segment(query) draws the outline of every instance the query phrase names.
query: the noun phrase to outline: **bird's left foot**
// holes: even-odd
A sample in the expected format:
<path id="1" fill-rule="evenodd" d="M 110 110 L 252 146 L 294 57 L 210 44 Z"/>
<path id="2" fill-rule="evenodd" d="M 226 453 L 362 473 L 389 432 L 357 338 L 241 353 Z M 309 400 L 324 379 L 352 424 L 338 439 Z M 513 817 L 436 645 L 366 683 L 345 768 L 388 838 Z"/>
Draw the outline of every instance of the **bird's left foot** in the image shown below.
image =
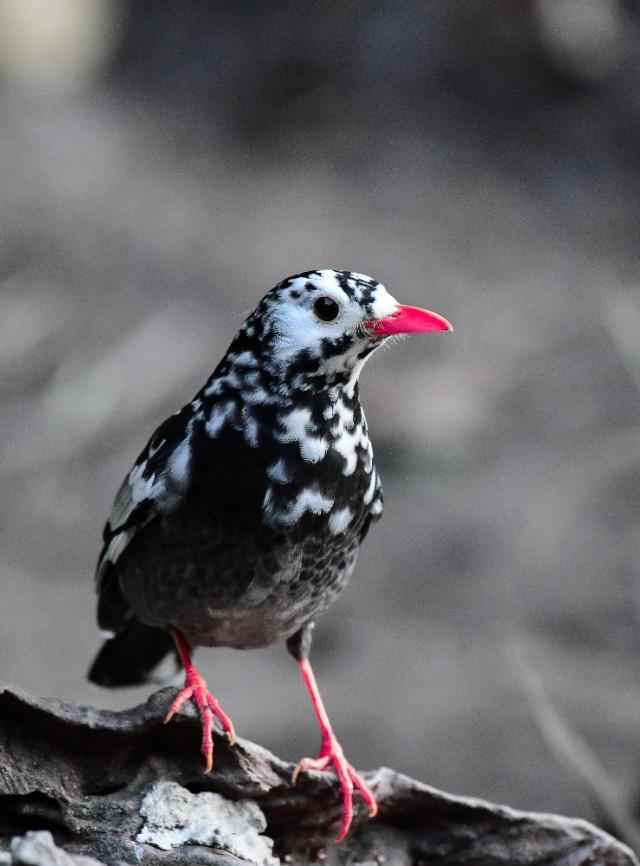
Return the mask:
<path id="1" fill-rule="evenodd" d="M 373 793 L 346 759 L 341 745 L 333 734 L 323 738 L 321 749 L 317 758 L 304 758 L 299 761 L 294 770 L 291 781 L 294 785 L 300 773 L 307 770 L 316 770 L 325 771 L 333 766 L 338 779 L 341 791 L 343 810 L 342 820 L 336 841 L 341 841 L 346 835 L 353 819 L 353 792 L 357 789 L 368 808 L 370 816 L 374 817 L 377 813 L 378 809 Z"/>
<path id="2" fill-rule="evenodd" d="M 235 744 L 236 738 L 234 728 L 230 718 L 224 711 L 215 697 L 209 692 L 206 681 L 196 669 L 191 660 L 188 644 L 180 631 L 174 631 L 174 638 L 185 672 L 185 684 L 173 701 L 164 719 L 166 725 L 186 702 L 191 700 L 195 703 L 200 715 L 202 727 L 202 743 L 201 750 L 205 760 L 205 773 L 210 773 L 213 768 L 213 717 L 217 718 L 227 734 L 231 745 Z"/>

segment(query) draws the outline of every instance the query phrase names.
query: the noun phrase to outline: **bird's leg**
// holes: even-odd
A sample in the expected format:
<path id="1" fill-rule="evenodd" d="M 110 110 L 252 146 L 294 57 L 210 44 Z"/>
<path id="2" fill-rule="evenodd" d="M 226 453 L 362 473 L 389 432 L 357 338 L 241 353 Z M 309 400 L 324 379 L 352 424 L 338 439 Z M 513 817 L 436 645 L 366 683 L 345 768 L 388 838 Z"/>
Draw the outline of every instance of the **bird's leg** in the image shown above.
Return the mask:
<path id="1" fill-rule="evenodd" d="M 371 818 L 377 814 L 377 806 L 373 793 L 346 759 L 342 748 L 333 731 L 308 658 L 312 626 L 307 626 L 287 641 L 287 647 L 296 660 L 303 680 L 311 699 L 314 712 L 320 729 L 321 743 L 317 758 L 303 758 L 296 764 L 291 780 L 295 784 L 300 772 L 311 769 L 323 771 L 333 767 L 337 776 L 341 791 L 343 811 L 342 819 L 336 841 L 340 841 L 346 836 L 353 818 L 353 796 L 354 788 L 358 790 L 368 808 Z"/>
<path id="2" fill-rule="evenodd" d="M 205 680 L 196 669 L 191 659 L 190 647 L 181 631 L 175 630 L 173 634 L 178 654 L 185 672 L 185 684 L 173 701 L 164 719 L 166 725 L 187 700 L 193 700 L 197 707 L 200 715 L 202 726 L 202 752 L 205 758 L 205 773 L 211 772 L 213 765 L 213 743 L 212 732 L 214 715 L 220 721 L 229 738 L 230 744 L 234 744 L 236 739 L 233 725 L 230 719 L 220 706 L 217 700 L 209 691 Z"/>

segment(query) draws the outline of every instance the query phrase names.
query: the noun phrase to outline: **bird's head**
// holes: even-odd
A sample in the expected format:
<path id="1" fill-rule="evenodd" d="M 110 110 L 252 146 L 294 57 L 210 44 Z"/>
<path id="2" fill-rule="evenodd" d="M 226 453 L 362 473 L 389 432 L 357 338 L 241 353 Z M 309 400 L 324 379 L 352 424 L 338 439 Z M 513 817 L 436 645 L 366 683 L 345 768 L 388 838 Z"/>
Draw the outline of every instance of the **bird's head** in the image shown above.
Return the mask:
<path id="1" fill-rule="evenodd" d="M 240 331 L 238 337 L 259 343 L 262 364 L 279 378 L 285 376 L 289 385 L 297 390 L 316 389 L 323 386 L 353 386 L 367 358 L 390 336 L 408 333 L 452 329 L 446 319 L 428 310 L 399 304 L 380 282 L 355 272 L 327 269 L 307 272 L 285 279 L 266 295 Z"/>
<path id="2" fill-rule="evenodd" d="M 357 389 L 358 376 L 367 358 L 391 336 L 414 332 L 452 329 L 443 317 L 423 309 L 400 305 L 378 281 L 358 273 L 334 270 L 315 270 L 287 278 L 266 294 L 240 329 L 220 364 L 191 404 L 209 439 L 226 443 L 228 454 L 238 441 L 260 451 L 259 471 L 246 471 L 234 488 L 243 501 L 250 499 L 246 485 L 266 483 L 261 502 L 262 517 L 269 526 L 290 527 L 325 520 L 331 533 L 339 534 L 366 514 L 376 518 L 383 510 L 380 483 L 373 466 L 373 454 Z M 353 505 L 360 500 L 363 507 L 358 510 Z"/>

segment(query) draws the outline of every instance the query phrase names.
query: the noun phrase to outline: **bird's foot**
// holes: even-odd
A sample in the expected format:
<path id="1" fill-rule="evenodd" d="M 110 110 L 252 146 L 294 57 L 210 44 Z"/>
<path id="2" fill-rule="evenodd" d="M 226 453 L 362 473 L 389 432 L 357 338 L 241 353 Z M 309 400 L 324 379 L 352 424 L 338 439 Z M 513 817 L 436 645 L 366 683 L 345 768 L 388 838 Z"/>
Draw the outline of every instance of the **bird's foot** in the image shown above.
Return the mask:
<path id="1" fill-rule="evenodd" d="M 185 685 L 173 701 L 164 719 L 164 724 L 168 723 L 171 719 L 187 701 L 192 700 L 196 705 L 200 715 L 202 726 L 202 743 L 201 750 L 205 760 L 205 773 L 211 772 L 213 765 L 213 742 L 212 733 L 214 716 L 219 720 L 228 736 L 231 746 L 235 743 L 236 738 L 234 728 L 230 719 L 220 706 L 217 700 L 208 690 L 206 681 L 192 665 L 185 673 Z"/>
<path id="2" fill-rule="evenodd" d="M 378 809 L 373 793 L 356 771 L 345 758 L 342 747 L 333 734 L 324 737 L 318 758 L 304 758 L 299 761 L 294 770 L 291 781 L 294 785 L 300 773 L 307 770 L 316 770 L 325 771 L 333 766 L 338 779 L 341 791 L 343 811 L 342 821 L 335 841 L 341 841 L 346 835 L 353 819 L 353 792 L 357 789 L 368 808 L 370 816 L 374 817 L 377 813 Z"/>

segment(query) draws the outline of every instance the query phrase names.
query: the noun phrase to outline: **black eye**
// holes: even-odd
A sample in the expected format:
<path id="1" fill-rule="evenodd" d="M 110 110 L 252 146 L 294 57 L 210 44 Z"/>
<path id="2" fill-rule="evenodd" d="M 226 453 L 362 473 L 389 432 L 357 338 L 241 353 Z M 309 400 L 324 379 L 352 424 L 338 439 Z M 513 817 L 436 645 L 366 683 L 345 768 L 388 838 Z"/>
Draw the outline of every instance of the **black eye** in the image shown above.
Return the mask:
<path id="1" fill-rule="evenodd" d="M 317 318 L 324 322 L 329 322 L 333 321 L 338 317 L 340 310 L 340 304 L 328 296 L 323 296 L 316 299 L 313 304 L 313 311 Z"/>

